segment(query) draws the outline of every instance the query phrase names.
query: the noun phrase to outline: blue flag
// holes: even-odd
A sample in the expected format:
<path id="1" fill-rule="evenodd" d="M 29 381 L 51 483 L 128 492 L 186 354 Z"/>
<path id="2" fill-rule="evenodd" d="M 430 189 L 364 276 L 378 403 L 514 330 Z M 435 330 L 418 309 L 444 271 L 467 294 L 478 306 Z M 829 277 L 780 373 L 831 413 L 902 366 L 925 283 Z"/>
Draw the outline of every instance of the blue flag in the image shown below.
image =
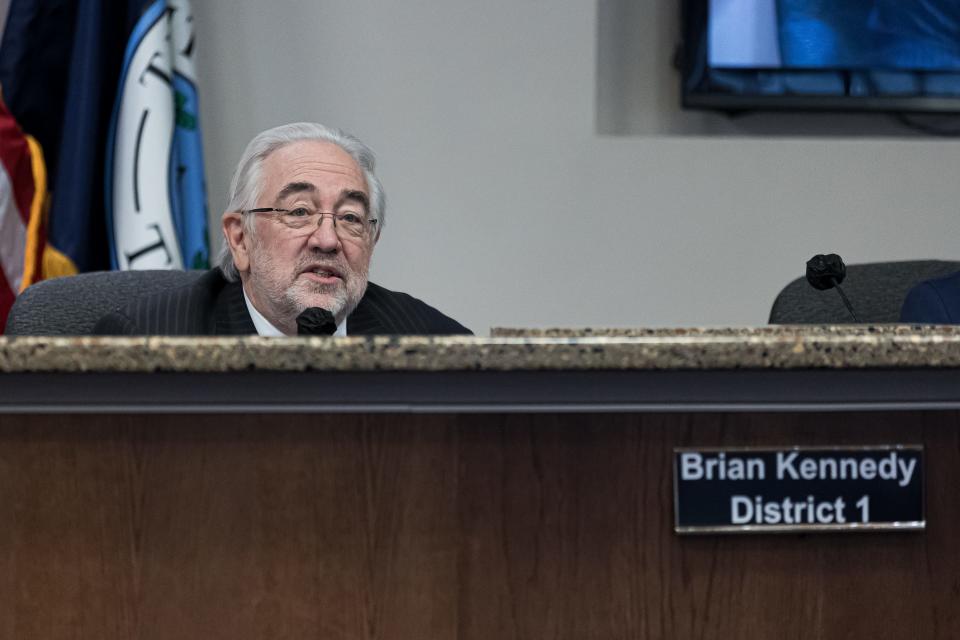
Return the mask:
<path id="1" fill-rule="evenodd" d="M 111 258 L 114 268 L 204 268 L 209 264 L 208 251 L 204 178 L 194 70 L 194 40 L 189 0 L 154 0 L 136 23 L 126 47 L 107 147 L 106 202 L 111 235 Z"/>

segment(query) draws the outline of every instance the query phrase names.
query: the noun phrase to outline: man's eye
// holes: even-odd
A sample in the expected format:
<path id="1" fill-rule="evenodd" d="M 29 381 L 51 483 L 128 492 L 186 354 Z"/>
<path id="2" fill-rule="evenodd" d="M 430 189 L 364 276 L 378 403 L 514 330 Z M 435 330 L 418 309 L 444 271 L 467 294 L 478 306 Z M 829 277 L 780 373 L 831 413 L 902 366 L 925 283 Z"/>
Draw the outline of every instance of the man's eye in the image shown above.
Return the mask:
<path id="1" fill-rule="evenodd" d="M 359 214 L 352 212 L 345 212 L 341 214 L 340 219 L 342 221 L 349 224 L 356 224 L 362 222 L 362 218 Z"/>

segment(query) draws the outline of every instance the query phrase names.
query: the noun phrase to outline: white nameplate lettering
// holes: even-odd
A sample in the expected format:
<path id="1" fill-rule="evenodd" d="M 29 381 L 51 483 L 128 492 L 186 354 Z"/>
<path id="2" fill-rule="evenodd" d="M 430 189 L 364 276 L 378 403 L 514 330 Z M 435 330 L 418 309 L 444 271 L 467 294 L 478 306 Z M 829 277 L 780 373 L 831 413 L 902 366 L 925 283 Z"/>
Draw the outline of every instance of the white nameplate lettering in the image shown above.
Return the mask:
<path id="1" fill-rule="evenodd" d="M 781 448 L 675 449 L 674 454 L 675 530 L 679 533 L 764 532 L 858 530 L 903 530 L 924 528 L 923 447 L 918 444 L 849 448 Z"/>

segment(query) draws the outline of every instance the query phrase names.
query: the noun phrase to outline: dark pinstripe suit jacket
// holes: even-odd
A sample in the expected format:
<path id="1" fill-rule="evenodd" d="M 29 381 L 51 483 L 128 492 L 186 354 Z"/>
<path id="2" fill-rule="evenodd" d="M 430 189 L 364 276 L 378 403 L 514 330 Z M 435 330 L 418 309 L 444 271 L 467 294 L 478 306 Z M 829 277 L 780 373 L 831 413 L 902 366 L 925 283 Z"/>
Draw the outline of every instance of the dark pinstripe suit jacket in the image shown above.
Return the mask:
<path id="1" fill-rule="evenodd" d="M 155 295 L 136 299 L 126 306 L 105 316 L 98 321 L 93 332 L 98 335 L 234 335 L 257 334 L 247 309 L 240 282 L 227 282 L 218 267 L 204 274 L 192 284 Z M 348 335 L 404 334 L 409 335 L 470 334 L 468 329 L 421 301 L 406 294 L 391 291 L 370 282 L 365 294 L 347 322 Z"/>

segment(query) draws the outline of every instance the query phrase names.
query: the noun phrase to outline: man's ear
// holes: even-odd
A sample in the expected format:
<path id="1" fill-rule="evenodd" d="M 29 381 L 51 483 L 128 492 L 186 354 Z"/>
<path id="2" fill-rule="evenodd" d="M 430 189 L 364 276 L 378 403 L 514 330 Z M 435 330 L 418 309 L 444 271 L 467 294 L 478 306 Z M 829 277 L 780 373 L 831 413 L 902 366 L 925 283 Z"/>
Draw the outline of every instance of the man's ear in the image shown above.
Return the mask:
<path id="1" fill-rule="evenodd" d="M 243 213 L 232 211 L 226 211 L 222 217 L 222 227 L 225 240 L 228 244 L 229 248 L 238 271 L 245 274 L 249 269 L 249 245 L 250 239 L 244 228 L 243 221 Z"/>

